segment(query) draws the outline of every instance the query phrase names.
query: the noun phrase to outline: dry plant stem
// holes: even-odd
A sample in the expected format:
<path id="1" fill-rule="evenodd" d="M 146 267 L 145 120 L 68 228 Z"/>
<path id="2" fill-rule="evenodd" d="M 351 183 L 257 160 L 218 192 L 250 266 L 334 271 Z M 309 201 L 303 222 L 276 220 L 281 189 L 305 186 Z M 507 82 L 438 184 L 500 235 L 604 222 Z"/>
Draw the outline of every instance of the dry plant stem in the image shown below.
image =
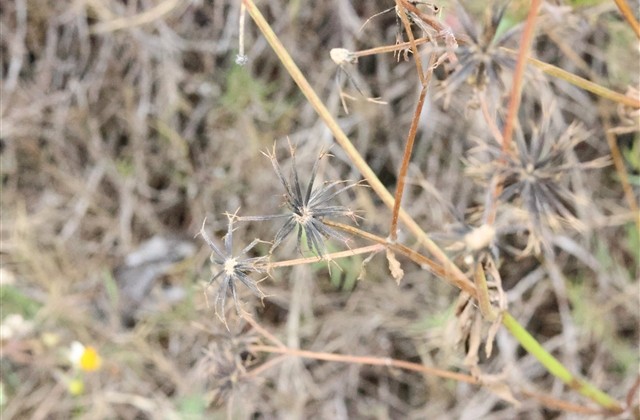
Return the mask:
<path id="1" fill-rule="evenodd" d="M 440 23 L 437 18 L 428 15 L 422 12 L 413 4 L 412 4 L 407 0 L 396 0 L 396 2 L 401 4 L 403 8 L 410 11 L 420 18 L 424 22 L 434 29 L 436 32 L 440 32 L 444 30 L 445 26 Z"/>
<path id="2" fill-rule="evenodd" d="M 496 123 L 494 118 L 489 111 L 489 108 L 486 99 L 486 95 L 477 95 L 480 103 L 482 113 L 486 123 L 488 127 L 494 138 L 498 144 L 502 144 L 503 140 L 502 139 L 502 134 L 499 129 Z"/>
<path id="3" fill-rule="evenodd" d="M 248 314 L 243 312 L 242 316 L 257 332 L 268 340 L 275 344 L 278 348 L 286 348 L 286 346 L 277 338 L 268 331 L 262 327 Z"/>
<path id="4" fill-rule="evenodd" d="M 533 38 L 535 29 L 535 21 L 541 4 L 541 0 L 532 0 L 524 27 L 516 62 L 505 124 L 502 135 L 502 156 L 501 161 L 506 160 L 506 156 L 510 152 L 512 138 L 515 125 L 520 104 L 522 87 L 527 58 Z M 495 221 L 497 210 L 498 198 L 502 191 L 503 187 L 503 179 L 495 179 L 491 193 L 490 207 L 487 213 L 487 224 L 492 225 Z"/>
<path id="5" fill-rule="evenodd" d="M 250 15 L 286 69 L 299 87 L 301 91 L 331 131 L 344 151 L 378 196 L 389 208 L 393 208 L 394 199 L 353 145 L 314 91 L 260 12 L 256 7 L 253 0 L 243 0 Z M 470 285 L 465 288 L 472 290 L 471 294 L 475 297 L 475 287 L 456 265 L 451 262 L 447 256 L 428 236 L 409 214 L 400 207 L 399 218 L 442 267 L 444 278 L 462 288 L 462 285 Z M 568 372 L 559 362 L 543 349 L 541 345 L 512 317 L 506 311 L 503 315 L 503 323 L 516 339 L 553 374 L 557 376 L 547 365 L 548 358 L 552 358 L 564 371 Z M 612 411 L 620 411 L 620 405 L 609 396 L 591 386 L 580 390 L 588 390 L 585 394 L 601 405 Z M 394 244 L 385 244 L 389 246 Z"/>
<path id="6" fill-rule="evenodd" d="M 377 47 L 369 49 L 352 52 L 353 57 L 357 58 L 372 55 L 376 55 L 384 53 L 391 53 L 404 50 L 412 46 L 411 42 L 398 43 L 400 44 Z M 415 45 L 419 45 L 430 42 L 429 38 L 425 37 L 421 38 L 415 39 Z"/>
<path id="7" fill-rule="evenodd" d="M 640 101 L 633 98 L 611 90 L 591 81 L 587 80 L 555 66 L 536 59 L 532 57 L 528 57 L 528 62 L 538 68 L 545 73 L 549 75 L 566 81 L 584 90 L 588 91 L 601 97 L 634 108 L 640 108 Z M 507 48 L 501 47 L 502 50 L 513 55 L 517 54 L 515 51 Z"/>
<path id="8" fill-rule="evenodd" d="M 325 220 L 326 225 L 337 228 L 350 234 L 379 244 L 389 249 L 410 259 L 419 265 L 428 267 L 434 274 L 438 276 L 474 297 L 477 296 L 475 285 L 465 278 L 459 282 L 449 277 L 447 272 L 441 265 L 410 248 L 398 243 L 393 242 L 369 232 L 364 231 L 355 227 L 337 222 Z"/>
<path id="9" fill-rule="evenodd" d="M 406 180 L 406 176 L 417 132 L 418 125 L 421 115 L 426 95 L 433 72 L 436 59 L 436 54 L 430 54 L 429 67 L 424 79 L 424 85 L 422 86 L 418 101 L 413 117 L 405 146 L 401 167 L 399 171 L 394 202 L 390 232 L 390 238 L 393 243 L 397 240 L 398 216 L 402 200 Z"/>
<path id="10" fill-rule="evenodd" d="M 249 13 L 282 63 L 307 99 L 330 130 L 355 167 L 359 170 L 370 186 L 387 207 L 394 208 L 394 198 L 379 179 L 350 141 L 308 82 L 253 2 L 253 0 L 243 0 Z M 416 237 L 421 245 L 444 267 L 449 278 L 453 279 L 457 282 L 469 282 L 461 270 L 450 261 L 448 257 L 428 236 L 409 214 L 400 207 L 399 218 Z"/>
<path id="11" fill-rule="evenodd" d="M 481 312 L 484 318 L 491 322 L 495 321 L 499 315 L 494 310 L 491 304 L 484 269 L 481 262 L 479 261 L 475 263 L 474 278 L 477 291 L 477 297 L 480 309 Z"/>
<path id="12" fill-rule="evenodd" d="M 612 158 L 626 198 L 630 208 L 635 215 L 634 219 L 637 226 L 640 226 L 640 214 L 636 198 L 630 183 L 627 171 L 614 134 L 611 130 L 609 119 L 602 107 L 600 111 L 605 134 L 611 153 Z"/>
<path id="13" fill-rule="evenodd" d="M 625 402 L 626 402 L 628 408 L 632 408 L 636 399 L 640 396 L 639 395 L 638 391 L 640 390 L 640 375 L 638 375 L 635 382 L 628 392 Z M 635 406 L 638 407 L 638 405 Z"/>
<path id="14" fill-rule="evenodd" d="M 401 0 L 396 0 L 396 8 L 404 27 L 406 33 L 409 38 L 409 41 L 420 80 L 422 86 L 425 87 L 425 77 L 422 68 L 421 58 L 419 53 L 411 27 L 411 25 L 406 14 L 404 6 L 404 2 Z"/>
<path id="15" fill-rule="evenodd" d="M 614 0 L 624 18 L 625 18 L 632 28 L 638 38 L 640 38 L 640 23 L 636 20 L 633 12 L 625 0 Z"/>
<path id="16" fill-rule="evenodd" d="M 240 4 L 239 23 L 239 50 L 238 55 L 244 58 L 245 54 L 245 44 L 244 40 L 245 36 L 245 24 L 246 8 L 244 4 Z"/>
<path id="17" fill-rule="evenodd" d="M 541 4 L 541 0 L 532 0 L 527 17 L 521 40 L 514 72 L 511 92 L 507 111 L 507 115 L 503 132 L 502 147 L 503 155 L 509 152 L 513 133 L 520 104 L 522 87 L 526 65 L 526 62 L 534 35 L 535 27 L 535 21 Z"/>
<path id="18" fill-rule="evenodd" d="M 602 409 L 590 408 L 579 405 L 554 398 L 548 395 L 526 390 L 522 390 L 521 393 L 538 401 L 547 407 L 552 409 L 586 415 L 600 415 L 604 414 Z"/>
<path id="19" fill-rule="evenodd" d="M 415 363 L 389 358 L 381 358 L 377 357 L 348 355 L 301 350 L 289 348 L 282 348 L 270 346 L 258 345 L 252 345 L 247 348 L 248 351 L 270 353 L 283 354 L 317 360 L 377 366 L 383 366 L 397 368 L 419 372 L 425 374 L 472 384 L 479 384 L 479 381 L 472 376 L 448 371 L 425 366 L 421 364 Z"/>
<path id="20" fill-rule="evenodd" d="M 161 18 L 165 15 L 171 12 L 180 5 L 185 3 L 181 0 L 164 0 L 154 7 L 137 15 L 120 17 L 107 21 L 103 21 L 95 24 L 90 27 L 90 33 L 95 34 L 107 33 L 129 28 L 139 26 L 153 22 Z M 93 1 L 88 3 L 93 6 Z"/>
<path id="21" fill-rule="evenodd" d="M 621 404 L 589 383 L 576 377 L 569 371 L 553 356 L 545 350 L 508 312 L 503 312 L 503 324 L 512 335 L 517 338 L 520 343 L 525 350 L 536 357 L 548 371 L 561 380 L 567 385 L 581 394 L 589 398 L 612 413 L 619 413 L 623 411 Z"/>
<path id="22" fill-rule="evenodd" d="M 282 354 L 268 361 L 263 363 L 259 366 L 246 373 L 246 377 L 258 377 L 264 372 L 284 361 L 289 357 L 287 354 Z"/>
<path id="23" fill-rule="evenodd" d="M 279 268 L 305 264 L 315 263 L 325 261 L 331 261 L 336 259 L 352 257 L 356 255 L 381 251 L 385 248 L 383 245 L 373 245 L 350 250 L 327 254 L 321 257 L 318 256 L 312 257 L 301 258 L 290 260 L 267 263 L 265 263 L 266 269 Z"/>

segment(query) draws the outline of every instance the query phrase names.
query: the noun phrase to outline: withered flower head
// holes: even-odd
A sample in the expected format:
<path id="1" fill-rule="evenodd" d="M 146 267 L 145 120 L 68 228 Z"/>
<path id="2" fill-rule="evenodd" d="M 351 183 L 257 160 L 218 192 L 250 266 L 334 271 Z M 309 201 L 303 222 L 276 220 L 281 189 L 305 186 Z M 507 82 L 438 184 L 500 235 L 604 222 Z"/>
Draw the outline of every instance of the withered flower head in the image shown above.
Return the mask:
<path id="1" fill-rule="evenodd" d="M 448 96 L 466 83 L 473 85 L 477 90 L 482 91 L 489 87 L 504 91 L 504 84 L 500 75 L 504 69 L 513 68 L 515 64 L 515 59 L 502 49 L 512 38 L 518 30 L 517 26 L 497 35 L 498 28 L 506 10 L 506 4 L 501 6 L 494 4 L 493 8 L 487 9 L 483 27 L 476 26 L 463 7 L 459 6 L 457 15 L 465 33 L 457 36 L 459 47 L 455 50 L 458 60 L 453 71 L 444 83 L 445 92 Z"/>
<path id="2" fill-rule="evenodd" d="M 573 191 L 572 175 L 584 170 L 600 168 L 609 164 L 609 159 L 605 157 L 583 162 L 578 161 L 574 154 L 574 147 L 588 138 L 588 134 L 577 124 L 572 124 L 561 134 L 555 135 L 550 127 L 549 118 L 542 118 L 541 125 L 532 127 L 529 134 L 525 135 L 520 128 L 514 132 L 515 145 L 512 151 L 503 157 L 500 145 L 483 143 L 474 150 L 488 152 L 491 162 L 482 163 L 478 156 L 469 158 L 469 172 L 479 175 L 487 181 L 497 173 L 503 181 L 504 188 L 499 199 L 505 202 L 514 202 L 523 207 L 528 221 L 530 235 L 527 250 L 532 249 L 536 252 L 540 251 L 540 243 L 544 243 L 549 229 L 557 230 L 566 225 L 579 230 L 582 225 L 575 214 L 578 206 L 583 204 Z"/>
<path id="3" fill-rule="evenodd" d="M 304 190 L 300 182 L 295 160 L 295 149 L 291 146 L 292 167 L 289 181 L 285 176 L 275 155 L 275 145 L 272 152 L 265 152 L 271 163 L 285 191 L 284 196 L 284 205 L 289 212 L 281 215 L 253 216 L 239 218 L 243 220 L 263 221 L 278 218 L 287 218 L 284 224 L 277 232 L 271 249 L 271 253 L 288 236 L 297 228 L 297 241 L 298 249 L 302 249 L 302 236 L 305 235 L 307 248 L 318 256 L 323 256 L 326 252 L 325 239 L 334 238 L 347 243 L 348 237 L 326 225 L 322 220 L 326 217 L 349 217 L 355 221 L 355 212 L 344 206 L 331 204 L 332 200 L 341 193 L 359 184 L 357 183 L 347 184 L 343 181 L 326 182 L 319 186 L 315 186 L 315 180 L 320 161 L 327 153 L 321 153 L 313 167 L 310 178 Z"/>
<path id="4" fill-rule="evenodd" d="M 212 270 L 214 273 L 210 279 L 209 284 L 220 278 L 221 279 L 214 306 L 216 313 L 226 325 L 225 314 L 225 307 L 227 294 L 230 291 L 236 306 L 236 312 L 240 311 L 237 293 L 237 286 L 238 282 L 242 283 L 256 295 L 262 297 L 263 295 L 257 286 L 257 282 L 250 278 L 249 274 L 253 272 L 264 273 L 265 269 L 261 263 L 266 260 L 267 256 L 248 258 L 233 257 L 233 226 L 236 215 L 227 214 L 228 220 L 228 227 L 227 232 L 223 239 L 224 244 L 223 248 L 218 247 L 210 238 L 204 229 L 204 221 L 202 227 L 198 234 L 202 236 L 212 251 L 210 258 L 213 265 Z M 240 251 L 240 255 L 245 255 L 261 241 L 257 239 Z"/>

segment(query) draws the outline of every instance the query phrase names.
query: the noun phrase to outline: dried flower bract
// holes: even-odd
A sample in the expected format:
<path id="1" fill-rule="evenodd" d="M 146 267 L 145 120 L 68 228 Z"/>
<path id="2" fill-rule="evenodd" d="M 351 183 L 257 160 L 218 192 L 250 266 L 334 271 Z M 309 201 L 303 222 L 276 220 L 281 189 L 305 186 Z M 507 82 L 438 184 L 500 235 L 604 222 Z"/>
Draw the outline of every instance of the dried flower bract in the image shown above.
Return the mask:
<path id="1" fill-rule="evenodd" d="M 305 189 L 301 186 L 295 160 L 295 149 L 290 145 L 292 164 L 290 179 L 286 178 L 275 155 L 275 148 L 270 152 L 265 152 L 271 163 L 285 191 L 284 198 L 284 206 L 289 210 L 285 214 L 277 215 L 242 217 L 241 220 L 263 221 L 278 218 L 286 218 L 285 223 L 276 234 L 272 247 L 271 252 L 277 247 L 297 228 L 297 240 L 298 248 L 302 249 L 303 235 L 305 235 L 307 248 L 318 256 L 323 256 L 326 252 L 324 240 L 330 238 L 334 238 L 344 242 L 348 242 L 348 237 L 326 225 L 322 220 L 326 217 L 348 217 L 355 221 L 355 213 L 347 207 L 338 205 L 332 205 L 331 202 L 337 195 L 359 184 L 353 183 L 344 185 L 346 181 L 338 181 L 326 182 L 316 187 L 315 182 L 319 164 L 322 158 L 328 154 L 324 152 L 320 154 L 313 167 L 310 178 Z"/>
<path id="2" fill-rule="evenodd" d="M 201 229 L 198 234 L 202 236 L 212 250 L 210 259 L 213 265 L 212 269 L 214 272 L 209 282 L 211 285 L 218 277 L 222 279 L 218 289 L 214 307 L 221 320 L 226 323 L 225 314 L 225 307 L 227 294 L 230 291 L 236 306 L 236 312 L 240 311 L 237 293 L 237 283 L 239 282 L 243 284 L 253 292 L 257 296 L 263 297 L 262 293 L 257 286 L 257 282 L 250 278 L 249 274 L 253 272 L 264 273 L 265 269 L 261 263 L 266 261 L 266 256 L 240 259 L 238 256 L 233 257 L 233 225 L 237 215 L 227 214 L 228 220 L 228 227 L 227 232 L 223 239 L 224 244 L 224 248 L 219 248 L 210 238 L 204 229 L 205 220 Z M 261 241 L 256 239 L 243 249 L 239 255 L 245 255 Z"/>

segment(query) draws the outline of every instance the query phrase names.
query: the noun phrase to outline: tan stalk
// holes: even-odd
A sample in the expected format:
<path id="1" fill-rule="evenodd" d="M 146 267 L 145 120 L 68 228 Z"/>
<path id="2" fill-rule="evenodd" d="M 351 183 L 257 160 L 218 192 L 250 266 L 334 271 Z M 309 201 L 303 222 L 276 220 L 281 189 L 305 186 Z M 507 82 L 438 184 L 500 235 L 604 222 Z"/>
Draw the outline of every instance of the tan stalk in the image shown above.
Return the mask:
<path id="1" fill-rule="evenodd" d="M 640 38 L 640 23 L 636 19 L 633 12 L 625 0 L 614 0 L 624 18 L 625 18 L 632 28 L 638 38 Z"/>
<path id="2" fill-rule="evenodd" d="M 411 46 L 411 50 L 413 54 L 417 70 L 421 84 L 424 88 L 425 84 L 425 76 L 423 72 L 422 67 L 421 59 L 419 53 L 411 27 L 411 24 L 409 20 L 405 11 L 405 8 L 401 0 L 396 0 L 396 9 L 399 16 L 403 24 L 406 33 L 409 38 L 409 42 Z"/>
<path id="3" fill-rule="evenodd" d="M 511 143 L 521 99 L 521 94 L 524 77 L 526 62 L 533 39 L 535 30 L 535 23 L 542 0 L 532 0 L 527 17 L 521 39 L 514 72 L 512 85 L 505 124 L 502 135 L 502 156 L 500 160 L 502 164 L 510 152 Z M 486 223 L 492 225 L 495 221 L 498 204 L 498 200 L 503 188 L 503 180 L 499 178 L 495 178 L 492 182 L 491 197 L 491 201 L 486 216 Z"/>
<path id="4" fill-rule="evenodd" d="M 423 107 L 436 60 L 436 55 L 432 53 L 429 60 L 429 67 L 425 76 L 424 85 L 422 86 L 418 101 L 412 120 L 410 128 L 405 145 L 402 162 L 397 179 L 396 193 L 395 193 L 390 232 L 391 241 L 397 241 L 398 216 L 401 204 L 405 186 L 406 178 L 417 131 L 419 121 L 422 114 Z"/>

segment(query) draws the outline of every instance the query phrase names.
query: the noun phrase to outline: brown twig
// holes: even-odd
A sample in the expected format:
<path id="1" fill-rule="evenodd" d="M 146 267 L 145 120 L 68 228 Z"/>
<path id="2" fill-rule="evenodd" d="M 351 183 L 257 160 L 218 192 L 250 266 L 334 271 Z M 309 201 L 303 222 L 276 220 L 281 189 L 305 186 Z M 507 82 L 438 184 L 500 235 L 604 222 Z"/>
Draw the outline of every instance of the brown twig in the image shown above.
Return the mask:
<path id="1" fill-rule="evenodd" d="M 513 79 L 506 120 L 502 135 L 502 162 L 510 150 L 513 133 L 520 104 L 522 87 L 527 60 L 530 48 L 534 35 L 536 18 L 541 4 L 541 0 L 532 0 L 520 43 Z M 490 208 L 487 213 L 486 222 L 490 225 L 494 223 L 497 211 L 497 204 L 499 195 L 502 192 L 503 184 L 501 179 L 495 179 L 494 186 L 492 190 Z"/>
<path id="2" fill-rule="evenodd" d="M 409 38 L 409 41 L 420 80 L 422 86 L 425 87 L 425 76 L 422 69 L 421 59 L 419 53 L 413 33 L 411 28 L 411 24 L 406 14 L 403 0 L 396 0 L 396 6 L 397 12 L 403 24 L 406 33 Z"/>
<path id="3" fill-rule="evenodd" d="M 390 242 L 386 239 L 368 232 L 359 229 L 352 226 L 332 221 L 324 221 L 327 225 L 337 228 L 349 233 L 382 245 L 399 254 L 403 255 L 418 264 L 429 269 L 434 274 L 474 297 L 477 296 L 475 285 L 464 276 L 460 277 L 449 271 L 441 265 L 416 251 L 401 244 Z"/>
<path id="4" fill-rule="evenodd" d="M 429 67 L 425 76 L 425 83 L 422 87 L 406 141 L 401 165 L 398 176 L 391 221 L 390 234 L 391 241 L 396 241 L 397 237 L 398 217 L 404 191 L 407 174 L 418 126 L 429 85 L 432 76 L 436 58 L 436 54 L 431 54 L 429 62 Z"/>
<path id="5" fill-rule="evenodd" d="M 267 269 L 287 267 L 298 265 L 314 263 L 324 261 L 329 261 L 337 259 L 351 257 L 356 255 L 380 251 L 385 248 L 380 245 L 372 245 L 355 249 L 332 253 L 321 256 L 308 257 L 282 261 L 272 262 L 266 263 Z"/>
<path id="6" fill-rule="evenodd" d="M 586 415 L 594 415 L 603 414 L 603 409 L 585 407 L 580 405 L 557 399 L 551 396 L 526 390 L 521 390 L 522 394 L 532 398 L 543 404 L 545 406 L 552 409 Z"/>
<path id="7" fill-rule="evenodd" d="M 601 106 L 600 113 L 605 135 L 609 146 L 613 162 L 624 192 L 624 194 L 630 208 L 635 215 L 635 221 L 636 225 L 640 226 L 640 214 L 636 198 L 630 183 L 629 178 L 622 155 L 618 146 L 616 137 L 611 130 L 609 118 Z"/>
<path id="8" fill-rule="evenodd" d="M 624 18 L 625 18 L 632 28 L 638 38 L 640 38 L 640 23 L 636 20 L 633 12 L 625 0 L 614 0 Z"/>
<path id="9" fill-rule="evenodd" d="M 354 364 L 390 367 L 419 372 L 425 374 L 472 384 L 479 384 L 478 380 L 472 376 L 426 366 L 416 363 L 384 357 L 361 356 L 310 351 L 288 348 L 284 348 L 260 345 L 253 345 L 248 347 L 249 351 L 281 354 L 285 354 L 289 356 L 301 357 L 310 359 Z"/>

